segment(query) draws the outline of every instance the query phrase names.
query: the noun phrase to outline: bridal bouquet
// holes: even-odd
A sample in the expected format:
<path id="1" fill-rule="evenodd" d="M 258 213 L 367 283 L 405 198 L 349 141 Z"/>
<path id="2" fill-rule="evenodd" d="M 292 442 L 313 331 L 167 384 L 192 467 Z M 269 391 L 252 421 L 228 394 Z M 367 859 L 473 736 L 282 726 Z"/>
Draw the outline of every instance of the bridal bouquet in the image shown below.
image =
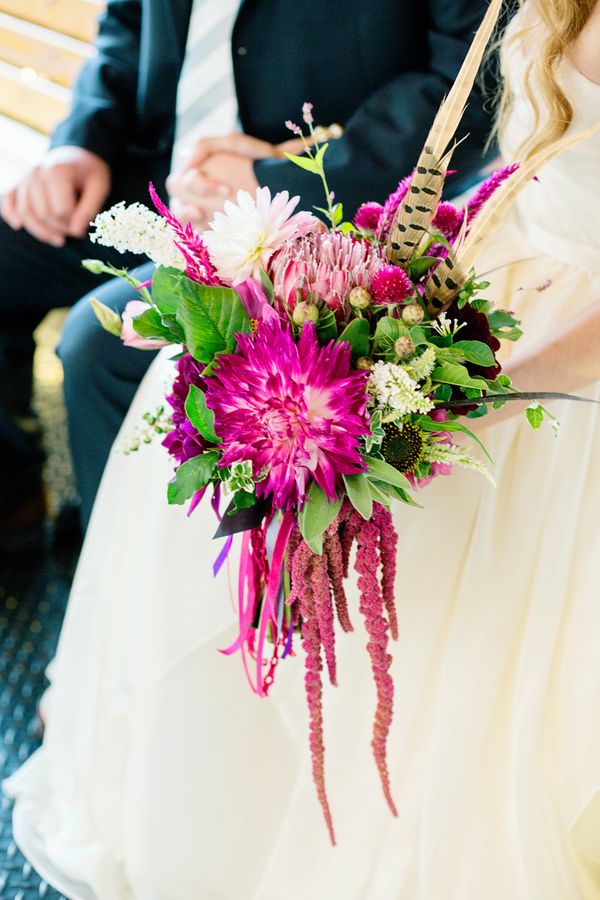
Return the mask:
<path id="1" fill-rule="evenodd" d="M 86 263 L 94 271 L 121 275 L 137 288 L 139 299 L 129 304 L 122 318 L 96 302 L 100 322 L 133 347 L 179 346 L 166 426 L 164 409 L 147 420 L 157 430 L 169 430 L 163 443 L 177 465 L 168 489 L 169 503 L 196 506 L 209 489 L 225 543 L 214 569 L 223 565 L 235 533 L 241 533 L 238 637 L 224 653 L 240 652 L 251 685 L 258 695 L 267 696 L 278 666 L 300 642 L 304 651 L 314 780 L 332 841 L 335 837 L 325 786 L 322 704 L 322 671 L 336 684 L 336 628 L 351 632 L 356 612 L 364 619 L 377 698 L 372 745 L 386 800 L 394 813 L 386 756 L 394 693 L 388 644 L 397 634 L 394 584 L 397 535 L 390 509 L 394 502 L 416 505 L 412 491 L 458 466 L 487 471 L 465 442 L 480 443 L 468 427 L 469 417 L 485 414 L 488 404 L 500 405 L 516 393 L 495 357 L 503 340 L 515 340 L 521 335 L 514 317 L 485 300 L 486 283 L 472 271 L 475 254 L 517 193 L 548 155 L 494 173 L 462 210 L 440 199 L 452 151 L 448 150 L 501 4 L 493 2 L 457 81 L 440 110 L 417 165 L 383 204 L 366 202 L 349 223 L 328 187 L 325 170 L 326 144 L 314 143 L 312 107 L 306 103 L 302 115 L 309 132 L 305 154 L 291 159 L 324 182 L 326 201 L 319 218 L 296 210 L 298 199 L 260 187 L 254 197 L 241 191 L 202 235 L 179 223 L 150 188 L 157 214 L 140 205 L 116 207 L 96 217 L 93 241 L 146 254 L 158 264 L 150 284 L 94 261 Z M 352 611 L 343 587 L 353 561 L 361 600 Z M 538 427 L 545 411 L 534 402 L 527 411 L 532 424 Z"/>

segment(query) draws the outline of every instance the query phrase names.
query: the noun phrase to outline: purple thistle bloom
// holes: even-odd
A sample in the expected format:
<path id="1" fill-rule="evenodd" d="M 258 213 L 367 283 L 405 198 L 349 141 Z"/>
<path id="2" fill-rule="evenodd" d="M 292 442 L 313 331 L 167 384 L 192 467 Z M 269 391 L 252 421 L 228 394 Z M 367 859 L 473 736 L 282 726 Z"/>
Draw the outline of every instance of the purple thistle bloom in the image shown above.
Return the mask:
<path id="1" fill-rule="evenodd" d="M 200 284 L 219 285 L 220 281 L 216 275 L 215 268 L 211 261 L 208 250 L 201 238 L 190 223 L 184 227 L 159 197 L 151 181 L 149 187 L 149 192 L 154 205 L 160 215 L 164 217 L 172 229 L 176 237 L 175 244 L 182 254 L 186 262 L 186 273 L 190 279 Z"/>
<path id="2" fill-rule="evenodd" d="M 180 464 L 198 455 L 207 449 L 207 445 L 198 432 L 189 421 L 185 412 L 185 407 L 190 385 L 202 386 L 202 373 L 204 366 L 196 361 L 190 354 L 185 354 L 176 362 L 177 374 L 173 384 L 172 393 L 166 397 L 167 401 L 173 409 L 172 420 L 174 426 L 162 442 L 169 452 Z"/>
<path id="3" fill-rule="evenodd" d="M 337 342 L 320 347 L 314 325 L 307 323 L 297 344 L 287 327 L 277 320 L 260 322 L 256 335 L 238 335 L 238 354 L 221 356 L 218 370 L 206 381 L 206 404 L 215 412 L 215 431 L 221 436 L 223 453 L 221 465 L 226 467 L 247 460 L 251 461 L 255 478 L 265 477 L 257 483 L 257 495 L 272 496 L 275 508 L 290 509 L 302 505 L 311 479 L 315 480 L 329 498 L 334 499 L 343 474 L 357 474 L 365 469 L 359 446 L 359 438 L 369 431 L 365 373 L 351 369 L 349 344 Z"/>

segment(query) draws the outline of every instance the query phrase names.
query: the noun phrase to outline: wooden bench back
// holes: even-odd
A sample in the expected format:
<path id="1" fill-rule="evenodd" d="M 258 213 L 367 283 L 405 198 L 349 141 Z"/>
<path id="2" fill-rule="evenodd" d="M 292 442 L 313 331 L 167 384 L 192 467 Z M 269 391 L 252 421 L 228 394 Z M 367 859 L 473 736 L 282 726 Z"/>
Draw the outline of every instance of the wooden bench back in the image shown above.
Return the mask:
<path id="1" fill-rule="evenodd" d="M 82 63 L 94 53 L 92 43 L 96 33 L 98 17 L 104 5 L 102 0 L 0 0 L 0 114 L 25 124 L 44 134 L 50 133 L 54 127 L 68 112 L 70 101 L 70 88 Z"/>

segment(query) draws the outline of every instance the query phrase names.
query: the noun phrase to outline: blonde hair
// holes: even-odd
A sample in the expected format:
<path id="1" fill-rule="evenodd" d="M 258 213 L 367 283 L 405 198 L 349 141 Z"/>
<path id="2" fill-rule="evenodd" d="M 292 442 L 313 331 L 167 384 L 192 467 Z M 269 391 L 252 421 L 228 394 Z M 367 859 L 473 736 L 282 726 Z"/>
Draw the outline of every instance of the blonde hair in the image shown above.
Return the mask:
<path id="1" fill-rule="evenodd" d="M 525 92 L 534 112 L 534 125 L 531 134 L 518 150 L 518 156 L 523 160 L 562 137 L 573 120 L 573 108 L 557 77 L 557 68 L 567 49 L 580 35 L 594 8 L 596 0 L 529 0 L 535 9 L 536 17 L 532 24 L 527 24 L 517 33 L 508 39 L 506 47 L 516 43 L 523 45 L 526 36 L 531 36 L 534 49 L 531 60 L 527 66 L 525 78 Z M 505 71 L 504 90 L 500 97 L 495 134 L 501 137 L 512 107 L 512 95 L 509 77 Z M 525 0 L 519 0 L 522 7 Z"/>

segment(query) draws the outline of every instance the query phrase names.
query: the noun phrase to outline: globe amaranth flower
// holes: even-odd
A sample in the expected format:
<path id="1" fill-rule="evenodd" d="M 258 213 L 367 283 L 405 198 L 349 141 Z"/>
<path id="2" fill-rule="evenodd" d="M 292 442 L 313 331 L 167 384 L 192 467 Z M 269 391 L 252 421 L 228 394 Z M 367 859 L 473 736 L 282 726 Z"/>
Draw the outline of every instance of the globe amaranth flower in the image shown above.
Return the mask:
<path id="1" fill-rule="evenodd" d="M 336 232 L 318 232 L 287 243 L 273 259 L 269 270 L 274 285 L 276 305 L 283 314 L 291 314 L 297 302 L 310 299 L 314 302 L 320 299 L 341 318 L 346 318 L 350 310 L 349 296 L 354 287 L 361 286 L 369 288 L 375 274 L 383 265 L 380 255 L 370 242 Z"/>
<path id="2" fill-rule="evenodd" d="M 261 269 L 265 269 L 274 252 L 281 247 L 284 242 L 311 231 L 319 221 L 309 212 L 294 213 L 300 197 L 290 199 L 287 191 L 280 192 L 272 198 L 268 187 L 257 188 L 255 197 L 245 191 L 238 191 L 237 204 L 229 201 L 225 203 L 223 212 L 217 212 L 207 231 L 202 236 L 221 279 L 234 287 L 251 277 L 258 278 Z"/>
<path id="3" fill-rule="evenodd" d="M 393 265 L 387 265 L 380 269 L 373 278 L 372 285 L 372 291 L 375 303 L 379 305 L 393 305 L 400 304 L 414 293 L 414 287 L 407 274 L 401 269 Z"/>
<path id="4" fill-rule="evenodd" d="M 357 211 L 354 218 L 354 225 L 361 231 L 370 233 L 375 231 L 378 227 L 383 211 L 383 206 L 376 202 L 368 202 L 361 205 Z"/>
<path id="5" fill-rule="evenodd" d="M 238 335 L 238 354 L 221 357 L 219 367 L 206 382 L 206 401 L 215 414 L 215 429 L 222 442 L 222 467 L 250 460 L 256 478 L 265 476 L 257 485 L 258 496 L 272 496 L 275 508 L 287 509 L 302 505 L 311 479 L 315 481 L 332 500 L 343 474 L 355 474 L 364 470 L 358 439 L 369 432 L 365 373 L 350 369 L 350 347 L 345 343 L 331 343 L 324 347 L 319 346 L 314 325 L 306 323 L 299 340 L 295 343 L 288 327 L 277 321 L 260 322 L 256 335 Z"/>
<path id="6" fill-rule="evenodd" d="M 201 375 L 205 365 L 197 362 L 190 354 L 183 354 L 176 363 L 177 374 L 174 380 L 171 394 L 167 396 L 167 400 L 173 410 L 172 416 L 173 428 L 163 440 L 163 444 L 171 455 L 181 464 L 203 452 L 207 449 L 207 444 L 188 419 L 185 410 L 185 405 L 191 384 L 201 388 L 203 383 Z"/>

